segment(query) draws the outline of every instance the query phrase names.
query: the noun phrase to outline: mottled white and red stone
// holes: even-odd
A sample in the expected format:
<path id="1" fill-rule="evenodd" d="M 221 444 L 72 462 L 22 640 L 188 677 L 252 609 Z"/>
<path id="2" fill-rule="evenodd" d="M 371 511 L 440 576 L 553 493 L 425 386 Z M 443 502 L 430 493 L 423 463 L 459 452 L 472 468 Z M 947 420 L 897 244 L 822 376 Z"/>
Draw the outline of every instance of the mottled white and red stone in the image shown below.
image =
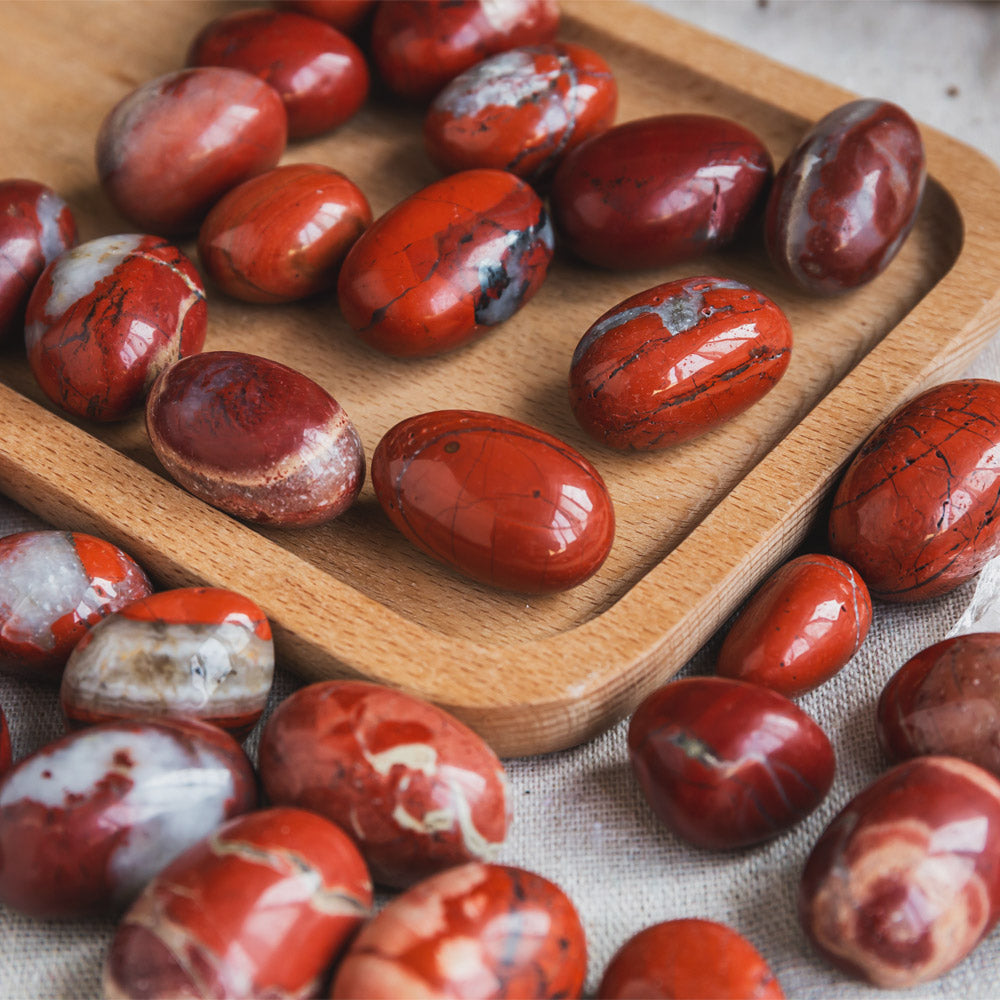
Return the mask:
<path id="1" fill-rule="evenodd" d="M 128 904 L 164 865 L 232 816 L 256 807 L 257 795 L 252 765 L 233 738 L 218 728 L 198 721 L 177 719 L 110 722 L 70 734 L 17 763 L 0 782 L 0 903 L 38 918 L 72 917 L 113 912 Z"/>
<path id="2" fill-rule="evenodd" d="M 351 841 L 337 826 L 320 816 L 298 809 L 274 808 L 237 817 L 188 850 L 151 882 L 123 919 L 109 949 L 104 971 L 104 995 L 109 1000 L 170 998 L 279 997 L 288 1000 L 317 996 L 321 982 L 337 954 L 369 913 L 372 898 L 370 881 L 363 861 Z"/>
<path id="3" fill-rule="evenodd" d="M 0 776 L 11 768 L 12 760 L 12 747 L 9 729 L 6 717 L 2 707 L 0 707 Z"/>
<path id="4" fill-rule="evenodd" d="M 274 676 L 274 651 L 269 622 L 254 601 L 231 591 L 214 588 L 186 588 L 157 593 L 132 603 L 104 619 L 82 638 L 71 654 L 63 674 L 60 696 L 64 714 L 71 725 L 84 725 L 121 718 L 183 715 L 214 723 L 240 739 L 248 734 L 263 712 Z"/>
<path id="5" fill-rule="evenodd" d="M 354 837 L 377 883 L 403 887 L 443 868 L 473 860 L 490 861 L 496 857 L 507 833 L 508 813 L 505 772 L 498 758 L 480 737 L 442 709 L 399 691 L 366 682 L 332 681 L 307 685 L 283 701 L 268 719 L 260 743 L 259 768 L 262 782 L 270 801 L 309 809 L 331 818 Z"/>
<path id="6" fill-rule="evenodd" d="M 518 868 L 473 862 L 437 873 L 390 901 L 373 920 L 362 928 L 339 965 L 330 994 L 334 1000 L 396 1000 L 401 997 L 425 1000 L 442 997 L 509 998 L 579 998 L 586 970 L 587 953 L 585 935 L 573 903 L 557 885 L 538 875 Z"/>
<path id="7" fill-rule="evenodd" d="M 853 798 L 824 831 L 811 853 L 804 870 L 799 893 L 799 916 L 805 932 L 829 962 L 882 988 L 907 988 L 939 977 L 965 958 L 989 932 L 1000 916 L 1000 781 L 980 767 L 951 756 L 926 756 L 899 764 Z"/>
<path id="8" fill-rule="evenodd" d="M 153 592 L 145 572 L 127 555 L 113 544 L 86 534 L 48 530 L 20 532 L 0 539 L 0 672 L 33 678 L 57 681 L 74 646 L 92 625 L 125 605 Z"/>

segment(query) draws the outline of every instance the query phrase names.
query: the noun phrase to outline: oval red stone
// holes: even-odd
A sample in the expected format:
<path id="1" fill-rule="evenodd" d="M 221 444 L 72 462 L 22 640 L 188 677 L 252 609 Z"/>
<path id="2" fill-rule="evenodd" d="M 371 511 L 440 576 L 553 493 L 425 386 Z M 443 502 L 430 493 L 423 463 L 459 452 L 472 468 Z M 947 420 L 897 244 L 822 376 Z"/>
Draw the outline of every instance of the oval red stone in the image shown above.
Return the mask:
<path id="1" fill-rule="evenodd" d="M 279 7 L 292 9 L 300 13 L 326 21 L 341 31 L 352 31 L 362 23 L 365 17 L 375 6 L 375 0 L 279 0 Z"/>

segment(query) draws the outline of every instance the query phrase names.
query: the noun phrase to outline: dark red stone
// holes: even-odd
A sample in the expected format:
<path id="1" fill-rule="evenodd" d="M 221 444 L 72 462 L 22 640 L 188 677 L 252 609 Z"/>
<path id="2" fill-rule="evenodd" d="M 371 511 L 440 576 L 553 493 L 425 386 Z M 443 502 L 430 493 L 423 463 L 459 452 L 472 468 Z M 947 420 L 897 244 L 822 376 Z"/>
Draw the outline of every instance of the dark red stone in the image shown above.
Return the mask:
<path id="1" fill-rule="evenodd" d="M 829 113 L 813 127 L 790 154 L 776 176 L 766 209 L 765 232 L 768 252 L 778 268 L 795 284 L 814 294 L 838 293 L 866 283 L 882 272 L 893 259 L 914 224 L 921 200 L 926 174 L 924 150 L 918 128 L 906 112 L 894 104 L 864 98 L 844 105 Z"/>
<path id="2" fill-rule="evenodd" d="M 10 769 L 12 762 L 12 747 L 9 729 L 6 717 L 2 707 L 0 707 L 0 776 Z"/>
<path id="3" fill-rule="evenodd" d="M 375 221 L 356 242 L 342 265 L 338 285 L 339 306 L 348 323 L 366 343 L 390 355 L 411 357 L 432 355 L 460 346 L 508 319 L 534 296 L 544 279 L 553 253 L 552 229 L 542 202 L 528 184 L 506 171 L 474 170 L 451 175 L 415 193 Z"/>
<path id="4" fill-rule="evenodd" d="M 197 271 L 180 249 L 158 237 L 126 234 L 95 239 L 64 253 L 41 273 L 26 310 L 25 339 L 29 364 L 41 388 L 52 401 L 71 414 L 99 422 L 125 419 L 143 405 L 148 389 L 158 374 L 178 359 L 201 351 L 208 326 L 204 287 Z"/>
<path id="5" fill-rule="evenodd" d="M 383 436 L 373 455 L 371 475 L 376 496 L 393 524 L 422 551 L 471 578 L 497 587 L 527 593 L 543 593 L 568 589 L 584 581 L 601 567 L 614 538 L 614 511 L 606 486 L 590 462 L 559 439 L 528 425 L 500 415 L 459 410 L 443 410 L 414 416 L 397 424 Z"/>
<path id="6" fill-rule="evenodd" d="M 799 896 L 799 916 L 806 934 L 829 962 L 882 988 L 905 989 L 941 976 L 968 955 L 993 927 L 1000 915 L 1000 782 L 983 769 L 954 757 L 930 756 L 899 764 L 853 798 L 829 825 L 812 850 L 803 873 Z"/>
<path id="7" fill-rule="evenodd" d="M 279 9 L 290 9 L 300 13 L 326 21 L 341 31 L 353 31 L 362 23 L 365 17 L 375 6 L 375 0 L 278 0 L 277 5 Z"/>
<path id="8" fill-rule="evenodd" d="M 657 816 L 674 832 L 695 845 L 715 850 L 749 846 L 780 834 L 813 811 L 825 797 L 833 780 L 835 761 L 830 741 L 813 719 L 776 691 L 739 681 L 698 677 L 673 681 L 646 698 L 633 715 L 627 736 L 632 765 L 644 794 Z"/>
<path id="9" fill-rule="evenodd" d="M 724 118 L 697 114 L 671 114 L 625 122 L 587 140 L 565 157 L 553 180 L 551 195 L 552 216 L 565 245 L 584 260 L 603 267 L 619 269 L 660 267 L 695 258 L 730 243 L 737 235 L 771 179 L 772 160 L 760 139 L 742 125 Z"/>
<path id="10" fill-rule="evenodd" d="M 729 420 L 761 399 L 778 382 L 789 364 L 792 344 L 791 326 L 779 307 L 766 296 L 741 283 L 717 277 L 692 277 L 661 284 L 628 298 L 605 313 L 587 330 L 574 352 L 570 373 L 570 403 L 577 420 L 586 432 L 605 445 L 624 450 L 659 450 L 695 437 Z"/>
<path id="11" fill-rule="evenodd" d="M 865 580 L 873 597 L 889 601 L 912 602 L 946 593 L 977 574 L 1000 550 L 1000 467 L 996 456 L 1000 443 L 1000 381 L 970 379 L 946 383 L 925 391 L 898 409 L 866 441 L 844 475 L 836 491 L 829 520 L 829 537 L 832 552 L 855 567 Z"/>

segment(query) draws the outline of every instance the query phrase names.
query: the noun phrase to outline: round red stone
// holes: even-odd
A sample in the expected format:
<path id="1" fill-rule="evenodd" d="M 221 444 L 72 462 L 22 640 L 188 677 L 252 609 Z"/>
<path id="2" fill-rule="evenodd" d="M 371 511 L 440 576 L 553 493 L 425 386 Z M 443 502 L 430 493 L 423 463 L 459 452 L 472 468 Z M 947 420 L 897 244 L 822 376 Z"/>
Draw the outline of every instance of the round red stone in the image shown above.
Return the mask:
<path id="1" fill-rule="evenodd" d="M 365 17 L 375 6 L 375 0 L 279 0 L 277 6 L 281 9 L 291 9 L 297 12 L 326 21 L 341 31 L 352 31 L 362 23 Z"/>
<path id="2" fill-rule="evenodd" d="M 10 769 L 12 762 L 12 747 L 9 729 L 6 717 L 1 705 L 0 707 L 0 776 Z"/>

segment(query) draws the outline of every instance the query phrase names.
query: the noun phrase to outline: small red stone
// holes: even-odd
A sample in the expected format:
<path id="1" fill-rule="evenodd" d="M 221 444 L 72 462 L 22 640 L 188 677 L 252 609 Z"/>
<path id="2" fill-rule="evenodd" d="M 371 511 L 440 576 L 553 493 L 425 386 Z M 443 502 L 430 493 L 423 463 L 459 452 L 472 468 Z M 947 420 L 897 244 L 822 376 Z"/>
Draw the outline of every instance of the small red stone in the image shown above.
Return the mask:
<path id="1" fill-rule="evenodd" d="M 277 5 L 280 9 L 290 9 L 300 13 L 326 21 L 339 30 L 347 32 L 352 31 L 362 23 L 365 17 L 375 6 L 375 0 L 278 0 Z"/>
<path id="2" fill-rule="evenodd" d="M 10 769 L 12 762 L 12 748 L 10 734 L 7 719 L 1 706 L 0 708 L 0 776 Z"/>

